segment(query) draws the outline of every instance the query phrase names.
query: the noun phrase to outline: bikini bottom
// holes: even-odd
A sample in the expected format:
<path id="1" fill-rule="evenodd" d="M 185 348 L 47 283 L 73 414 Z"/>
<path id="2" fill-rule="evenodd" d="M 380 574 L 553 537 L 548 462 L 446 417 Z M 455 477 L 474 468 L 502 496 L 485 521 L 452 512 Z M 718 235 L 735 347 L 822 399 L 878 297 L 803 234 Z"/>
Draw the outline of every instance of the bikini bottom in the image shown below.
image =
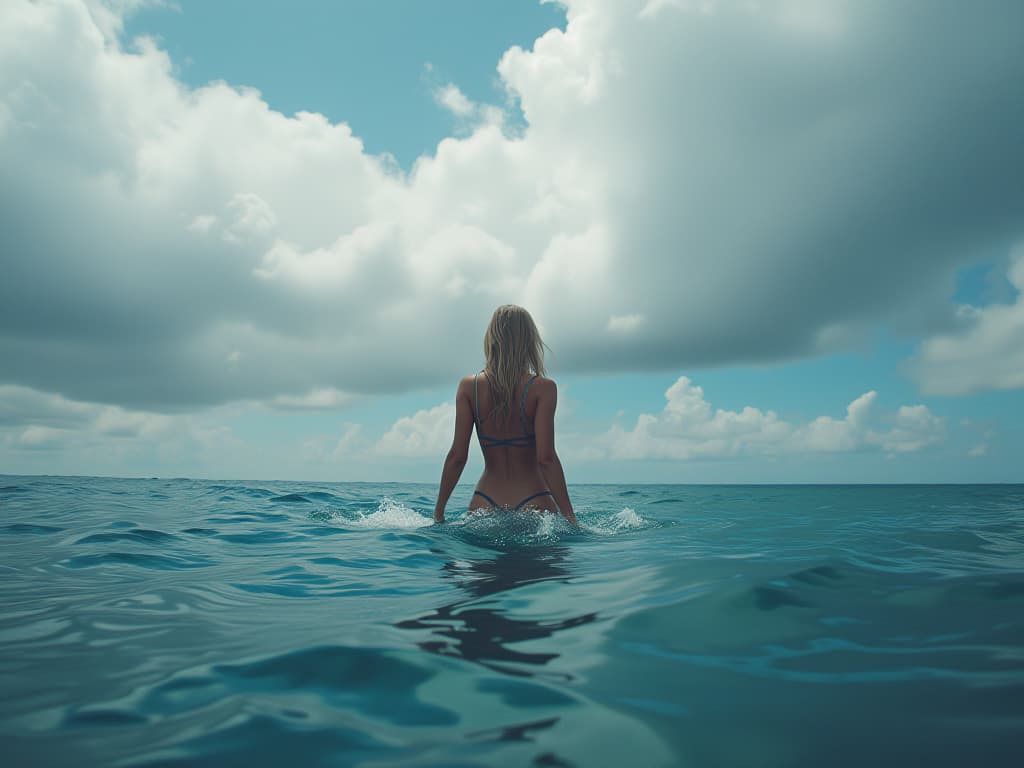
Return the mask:
<path id="1" fill-rule="evenodd" d="M 514 511 L 518 511 L 523 508 L 526 504 L 532 500 L 542 496 L 550 496 L 554 498 L 553 494 L 549 491 L 542 491 L 527 497 L 511 508 Z M 475 489 L 472 495 L 480 496 L 497 509 L 503 509 L 508 507 L 499 504 L 486 494 Z"/>

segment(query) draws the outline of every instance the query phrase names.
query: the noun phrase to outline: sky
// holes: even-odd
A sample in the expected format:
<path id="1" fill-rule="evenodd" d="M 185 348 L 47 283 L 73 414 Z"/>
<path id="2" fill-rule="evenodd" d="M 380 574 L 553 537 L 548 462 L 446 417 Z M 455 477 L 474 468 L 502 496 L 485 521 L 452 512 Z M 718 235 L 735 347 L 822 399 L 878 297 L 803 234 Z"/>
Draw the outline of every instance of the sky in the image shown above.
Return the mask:
<path id="1" fill-rule="evenodd" d="M 495 306 L 514 302 L 531 310 L 549 347 L 547 371 L 558 382 L 557 447 L 570 484 L 589 482 L 1024 482 L 1024 87 L 1024 5 L 1016 0 L 775 0 L 358 1 L 12 0 L 0 14 L 0 473 L 435 483 L 454 428 L 454 391 L 459 378 L 482 367 L 482 335 Z M 475 446 L 463 482 L 472 484 L 483 463 Z"/>

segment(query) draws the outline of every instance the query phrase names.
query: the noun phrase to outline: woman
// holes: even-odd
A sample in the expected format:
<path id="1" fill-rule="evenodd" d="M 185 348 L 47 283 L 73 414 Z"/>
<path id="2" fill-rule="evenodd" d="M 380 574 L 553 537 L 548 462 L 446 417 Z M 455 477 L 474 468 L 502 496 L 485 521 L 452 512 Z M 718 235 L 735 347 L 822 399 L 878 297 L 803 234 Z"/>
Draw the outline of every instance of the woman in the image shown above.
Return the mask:
<path id="1" fill-rule="evenodd" d="M 557 396 L 555 381 L 544 377 L 543 343 L 531 316 L 521 307 L 506 304 L 495 311 L 484 337 L 485 370 L 460 381 L 456 397 L 455 435 L 444 464 L 434 514 L 435 523 L 444 522 L 444 510 L 467 462 L 470 439 L 475 424 L 486 465 L 470 502 L 470 511 L 490 509 L 518 510 L 555 508 L 573 524 L 577 524 L 567 489 L 563 470 L 554 446 L 554 418 Z"/>

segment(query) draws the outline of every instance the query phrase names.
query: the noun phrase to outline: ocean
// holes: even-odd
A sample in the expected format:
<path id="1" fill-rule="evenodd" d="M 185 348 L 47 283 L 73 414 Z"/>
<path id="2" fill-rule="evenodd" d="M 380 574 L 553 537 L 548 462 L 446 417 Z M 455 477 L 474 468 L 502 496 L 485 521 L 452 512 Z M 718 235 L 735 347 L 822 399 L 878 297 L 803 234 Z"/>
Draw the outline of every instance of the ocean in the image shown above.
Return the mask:
<path id="1" fill-rule="evenodd" d="M 435 485 L 36 477 L 0 476 L 0 736 L 4 766 L 902 766 L 1020 766 L 1024 760 L 1024 486 L 828 486 L 570 485 L 581 531 L 548 514 L 522 513 L 463 517 L 472 482 L 460 484 L 443 526 L 430 525 Z"/>

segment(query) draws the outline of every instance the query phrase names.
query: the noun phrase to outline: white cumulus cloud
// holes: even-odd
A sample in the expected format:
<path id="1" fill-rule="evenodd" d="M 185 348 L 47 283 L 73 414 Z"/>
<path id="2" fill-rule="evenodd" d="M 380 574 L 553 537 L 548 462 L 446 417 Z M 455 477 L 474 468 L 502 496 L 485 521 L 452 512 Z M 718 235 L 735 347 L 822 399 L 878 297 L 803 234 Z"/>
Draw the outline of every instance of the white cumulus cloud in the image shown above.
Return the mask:
<path id="1" fill-rule="evenodd" d="M 441 457 L 450 446 L 453 434 L 455 415 L 455 406 L 451 403 L 443 403 L 432 408 L 417 411 L 414 415 L 400 418 L 393 425 L 375 444 L 375 450 L 379 455 L 393 457 Z"/>
<path id="2" fill-rule="evenodd" d="M 435 98 L 439 104 L 450 110 L 454 114 L 459 117 L 467 117 L 473 114 L 475 110 L 475 104 L 455 85 L 450 83 L 435 90 Z"/>
<path id="3" fill-rule="evenodd" d="M 877 414 L 875 406 L 877 392 L 867 392 L 848 404 L 844 418 L 821 416 L 801 425 L 781 419 L 775 412 L 748 406 L 739 411 L 714 409 L 701 388 L 682 375 L 665 393 L 666 403 L 660 414 L 640 414 L 631 430 L 616 426 L 589 446 L 587 458 L 638 459 L 696 459 L 701 458 L 880 450 L 894 453 L 916 451 L 942 441 L 945 435 L 945 423 L 924 405 L 903 406 L 893 414 Z"/>

